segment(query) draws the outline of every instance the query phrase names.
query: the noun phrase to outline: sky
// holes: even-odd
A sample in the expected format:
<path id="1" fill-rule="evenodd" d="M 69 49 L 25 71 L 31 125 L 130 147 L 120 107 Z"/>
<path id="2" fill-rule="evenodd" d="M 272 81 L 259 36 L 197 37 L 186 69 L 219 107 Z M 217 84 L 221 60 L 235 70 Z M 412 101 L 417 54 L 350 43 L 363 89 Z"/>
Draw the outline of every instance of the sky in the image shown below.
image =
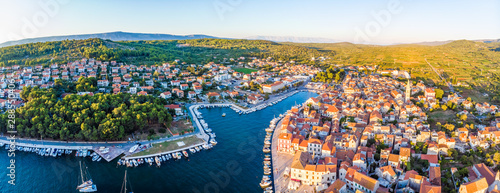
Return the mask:
<path id="1" fill-rule="evenodd" d="M 22 1 L 0 0 L 0 42 L 37 37 L 98 33 L 118 31 L 144 33 L 159 33 L 179 35 L 200 34 L 230 38 L 244 38 L 254 36 L 285 36 L 323 38 L 356 43 L 387 44 L 466 39 L 500 39 L 500 1 L 490 0 L 473 1 L 469 0 L 368 0 L 364 1 L 358 0 L 229 0 L 168 0 L 158 1 L 146 0 L 142 1 L 124 0 L 117 1 L 111 0 L 104 1 L 90 0 L 26 0 Z"/>

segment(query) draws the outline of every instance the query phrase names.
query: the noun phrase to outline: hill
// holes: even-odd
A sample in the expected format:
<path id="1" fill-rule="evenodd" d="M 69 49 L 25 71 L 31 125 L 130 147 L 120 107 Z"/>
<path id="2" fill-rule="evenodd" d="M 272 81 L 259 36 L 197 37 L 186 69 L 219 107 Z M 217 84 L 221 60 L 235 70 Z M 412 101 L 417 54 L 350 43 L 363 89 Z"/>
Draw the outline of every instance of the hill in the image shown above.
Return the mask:
<path id="1" fill-rule="evenodd" d="M 172 40 L 128 41 L 117 41 L 105 40 L 93 38 L 84 40 L 69 40 L 49 42 L 42 42 L 25 44 L 0 48 L 0 66 L 25 65 L 31 66 L 39 64 L 46 65 L 53 63 L 64 63 L 85 57 L 86 58 L 94 58 L 104 61 L 114 60 L 119 62 L 132 63 L 140 65 L 160 64 L 166 62 L 173 62 L 177 59 L 190 64 L 194 63 L 199 64 L 210 62 L 230 62 L 228 58 L 249 57 L 267 58 L 271 57 L 277 61 L 287 61 L 294 60 L 298 62 L 310 64 L 318 63 L 310 60 L 310 57 L 319 57 L 326 53 L 316 50 L 294 45 L 284 45 L 273 42 L 260 40 L 244 40 L 210 39 Z"/>
<path id="2" fill-rule="evenodd" d="M 11 41 L 5 42 L 0 44 L 0 48 L 3 47 L 24 44 L 30 43 L 45 42 L 55 41 L 70 40 L 80 40 L 93 38 L 106 39 L 117 41 L 122 41 L 145 40 L 180 40 L 193 39 L 214 38 L 218 38 L 211 36 L 198 34 L 194 35 L 179 35 L 163 34 L 141 33 L 135 33 L 123 32 L 120 31 L 116 32 L 103 33 L 87 34 L 77 35 L 57 36 L 45 37 L 24 39 L 15 41 Z"/>
<path id="3" fill-rule="evenodd" d="M 128 64 L 145 65 L 158 64 L 179 60 L 183 63 L 190 64 L 204 64 L 211 62 L 230 64 L 237 64 L 229 58 L 254 57 L 285 62 L 289 61 L 321 67 L 325 69 L 332 65 L 366 65 L 377 66 L 378 70 L 389 69 L 411 70 L 412 77 L 434 85 L 444 85 L 436 73 L 431 69 L 426 60 L 430 62 L 440 75 L 448 81 L 470 86 L 479 92 L 492 93 L 495 100 L 500 99 L 500 71 L 499 67 L 500 59 L 500 42 L 486 43 L 479 41 L 460 40 L 441 45 L 431 46 L 412 44 L 391 45 L 387 46 L 355 44 L 343 42 L 337 43 L 280 43 L 262 40 L 224 39 L 198 39 L 180 40 L 116 41 L 97 39 L 87 39 L 85 40 L 69 40 L 50 42 L 25 44 L 0 48 L 0 66 L 23 65 L 48 65 L 52 63 L 65 63 L 83 58 L 94 58 L 104 61 L 114 60 Z M 322 58 L 319 60 L 312 60 L 312 58 Z"/>

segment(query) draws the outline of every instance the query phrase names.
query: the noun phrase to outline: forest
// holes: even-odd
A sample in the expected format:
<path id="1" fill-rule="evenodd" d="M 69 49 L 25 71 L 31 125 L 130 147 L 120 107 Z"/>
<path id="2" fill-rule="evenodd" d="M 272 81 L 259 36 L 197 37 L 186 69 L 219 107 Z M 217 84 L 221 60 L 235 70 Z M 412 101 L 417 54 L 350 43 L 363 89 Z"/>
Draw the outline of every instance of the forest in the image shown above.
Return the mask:
<path id="1" fill-rule="evenodd" d="M 114 41 L 98 39 L 77 40 L 70 40 L 51 42 L 32 43 L 0 48 L 0 66 L 25 65 L 29 66 L 40 65 L 48 65 L 54 63 L 65 63 L 83 58 L 93 58 L 104 61 L 115 61 L 143 65 L 160 64 L 164 62 L 173 62 L 178 59 L 189 64 L 193 63 L 200 64 L 204 64 L 210 62 L 227 62 L 224 58 L 252 57 L 265 58 L 271 57 L 277 61 L 287 61 L 294 60 L 298 62 L 310 64 L 315 64 L 316 62 L 310 60 L 311 57 L 318 57 L 324 54 L 316 50 L 294 45 L 284 45 L 268 41 L 256 40 L 201 39 L 187 40 L 162 40 L 140 41 Z M 188 46 L 177 46 L 179 45 L 190 45 Z"/>
<path id="2" fill-rule="evenodd" d="M 167 102 L 163 99 L 150 96 L 143 96 L 124 94 L 104 94 L 100 93 L 93 96 L 72 94 L 68 95 L 63 98 L 59 97 L 56 90 L 52 89 L 41 89 L 37 87 L 24 87 L 20 97 L 28 101 L 24 106 L 16 110 L 16 128 L 20 136 L 25 137 L 46 139 L 69 140 L 102 141 L 123 140 L 132 133 L 139 132 L 147 132 L 149 127 L 152 125 L 168 128 L 172 120 L 170 113 L 164 106 Z M 6 114 L 0 115 L 0 122 L 5 123 L 7 119 Z M 0 129 L 4 132 L 6 131 L 5 124 L 1 124 Z"/>

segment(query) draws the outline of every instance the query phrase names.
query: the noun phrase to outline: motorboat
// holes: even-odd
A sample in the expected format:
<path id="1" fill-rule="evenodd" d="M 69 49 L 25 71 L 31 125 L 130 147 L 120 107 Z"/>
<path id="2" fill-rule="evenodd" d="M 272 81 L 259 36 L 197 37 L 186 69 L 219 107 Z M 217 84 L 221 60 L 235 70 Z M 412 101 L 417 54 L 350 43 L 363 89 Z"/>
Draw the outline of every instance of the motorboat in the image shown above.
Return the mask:
<path id="1" fill-rule="evenodd" d="M 260 186 L 263 188 L 265 188 L 271 185 L 272 181 L 268 180 L 263 180 L 260 182 Z"/>

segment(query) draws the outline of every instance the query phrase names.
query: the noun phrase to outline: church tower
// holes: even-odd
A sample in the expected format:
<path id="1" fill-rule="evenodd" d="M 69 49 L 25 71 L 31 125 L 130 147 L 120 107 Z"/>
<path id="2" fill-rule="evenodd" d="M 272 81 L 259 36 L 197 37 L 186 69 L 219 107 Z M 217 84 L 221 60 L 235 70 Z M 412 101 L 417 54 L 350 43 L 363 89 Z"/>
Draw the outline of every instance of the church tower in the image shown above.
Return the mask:
<path id="1" fill-rule="evenodd" d="M 405 98 L 405 102 L 406 102 L 410 101 L 411 91 L 412 85 L 412 83 L 409 78 L 406 86 Z"/>

